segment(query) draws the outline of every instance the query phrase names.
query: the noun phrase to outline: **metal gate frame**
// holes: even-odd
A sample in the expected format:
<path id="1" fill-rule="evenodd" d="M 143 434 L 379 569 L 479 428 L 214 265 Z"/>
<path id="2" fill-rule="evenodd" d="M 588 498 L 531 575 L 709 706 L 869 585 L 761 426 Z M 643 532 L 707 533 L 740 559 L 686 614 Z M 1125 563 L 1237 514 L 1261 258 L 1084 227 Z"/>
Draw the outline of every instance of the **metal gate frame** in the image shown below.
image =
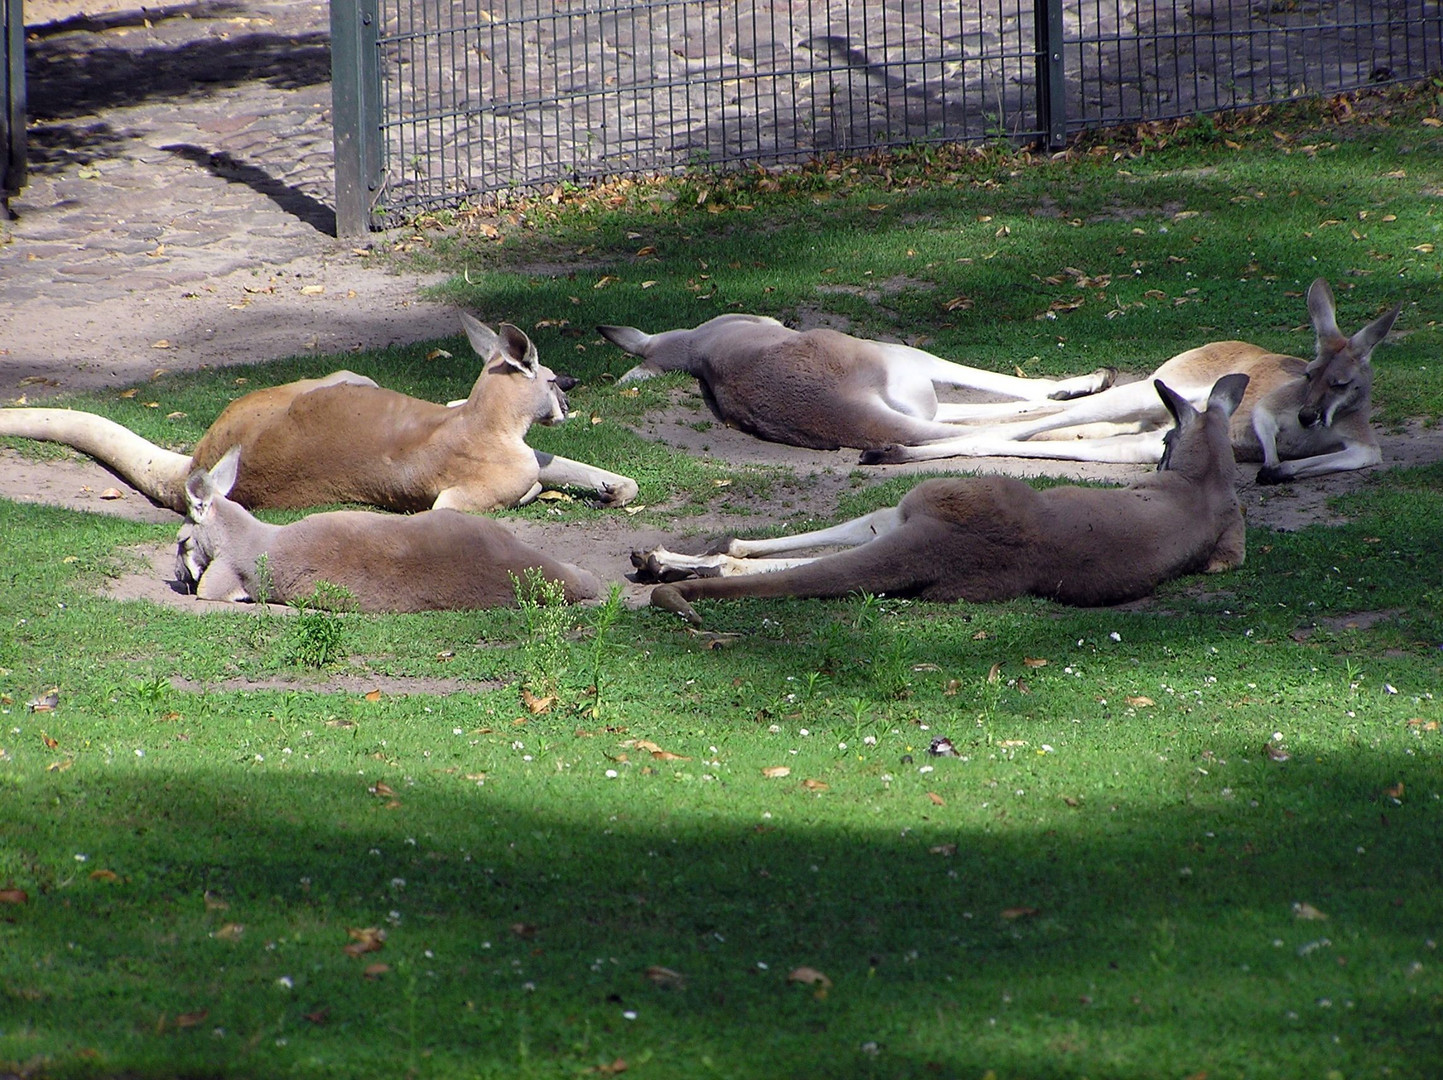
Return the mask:
<path id="1" fill-rule="evenodd" d="M 3 23 L 0 27 L 0 199 L 6 202 L 24 187 L 27 177 L 26 132 L 27 122 L 27 103 L 25 73 L 23 0 L 3 0 Z"/>

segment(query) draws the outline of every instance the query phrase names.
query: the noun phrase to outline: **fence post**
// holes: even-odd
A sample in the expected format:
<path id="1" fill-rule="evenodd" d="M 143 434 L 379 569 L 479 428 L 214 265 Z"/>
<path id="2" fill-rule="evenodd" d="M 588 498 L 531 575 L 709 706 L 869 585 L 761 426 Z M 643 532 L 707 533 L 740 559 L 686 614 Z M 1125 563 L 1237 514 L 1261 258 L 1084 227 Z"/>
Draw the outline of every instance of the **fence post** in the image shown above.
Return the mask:
<path id="1" fill-rule="evenodd" d="M 346 238 L 362 237 L 369 233 L 372 208 L 380 194 L 382 151 L 380 132 L 380 85 L 377 46 L 379 31 L 379 0 L 330 0 L 332 79 L 332 111 L 337 237 Z"/>
<path id="2" fill-rule="evenodd" d="M 25 65 L 25 38 L 22 0 L 0 0 L 0 66 L 0 141 L 0 203 L 21 191 L 27 180 L 27 148 L 26 144 L 27 108 Z"/>
<path id="3" fill-rule="evenodd" d="M 1064 149 L 1067 139 L 1064 52 L 1063 0 L 1033 0 L 1036 51 L 1038 128 L 1043 134 L 1050 150 Z"/>

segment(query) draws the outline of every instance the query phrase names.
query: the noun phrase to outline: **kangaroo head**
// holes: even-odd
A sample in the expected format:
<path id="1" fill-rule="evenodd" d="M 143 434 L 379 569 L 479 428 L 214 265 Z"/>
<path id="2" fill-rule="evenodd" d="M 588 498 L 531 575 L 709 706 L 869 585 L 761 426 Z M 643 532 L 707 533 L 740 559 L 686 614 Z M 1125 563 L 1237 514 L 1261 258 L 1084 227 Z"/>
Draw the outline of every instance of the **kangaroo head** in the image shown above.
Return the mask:
<path id="1" fill-rule="evenodd" d="M 1344 415 L 1365 407 L 1370 400 L 1372 377 L 1370 358 L 1373 348 L 1386 337 L 1401 310 L 1400 303 L 1349 338 L 1338 329 L 1333 295 L 1326 281 L 1320 278 L 1314 281 L 1308 292 L 1308 308 L 1317 339 L 1317 356 L 1306 368 L 1306 387 L 1297 418 L 1302 427 L 1330 426 L 1339 413 Z"/>
<path id="2" fill-rule="evenodd" d="M 215 537 L 217 502 L 226 498 L 237 480 L 240 448 L 232 446 L 211 470 L 197 469 L 188 476 L 185 487 L 187 518 L 178 533 L 175 572 L 176 580 L 185 585 L 193 592 L 203 573 L 214 558 L 217 546 Z"/>
<path id="3" fill-rule="evenodd" d="M 1241 402 L 1249 381 L 1248 375 L 1236 373 L 1223 376 L 1212 386 L 1205 411 L 1200 412 L 1160 380 L 1154 380 L 1155 388 L 1174 420 L 1174 427 L 1164 435 L 1164 450 L 1158 466 L 1159 471 L 1176 470 L 1187 475 L 1200 476 L 1221 463 L 1230 477 L 1234 463 L 1228 423 Z"/>
<path id="4" fill-rule="evenodd" d="M 539 362 L 537 349 L 523 330 L 511 324 L 501 323 L 499 333 L 463 312 L 462 323 L 473 350 L 485 361 L 482 373 L 475 384 L 469 402 L 477 403 L 484 397 L 488 399 L 506 398 L 527 423 L 555 424 L 564 421 L 568 413 L 568 404 L 560 377 Z M 497 381 L 504 378 L 507 389 L 500 392 Z"/>

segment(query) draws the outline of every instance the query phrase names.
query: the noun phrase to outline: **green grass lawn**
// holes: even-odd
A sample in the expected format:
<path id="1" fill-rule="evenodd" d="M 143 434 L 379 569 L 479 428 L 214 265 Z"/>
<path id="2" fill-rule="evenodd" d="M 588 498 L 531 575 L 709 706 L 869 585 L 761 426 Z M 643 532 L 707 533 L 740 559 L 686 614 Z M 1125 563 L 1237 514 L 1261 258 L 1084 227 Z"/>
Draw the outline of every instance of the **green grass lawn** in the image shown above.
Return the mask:
<path id="1" fill-rule="evenodd" d="M 652 609 L 532 610 L 397 616 L 190 614 L 96 594 L 134 544 L 165 541 L 171 529 L 0 500 L 0 1072 L 27 1077 L 774 1077 L 1071 1080 L 1443 1077 L 1443 706 L 1443 466 L 1380 472 L 1336 505 L 1347 525 L 1250 533 L 1247 565 L 1225 576 L 1181 580 L 1135 609 L 1074 610 L 1038 601 L 942 606 L 887 599 L 706 603 L 707 638 Z M 1312 349 L 1301 292 L 1319 274 L 1334 283 L 1345 330 L 1403 300 L 1398 332 L 1374 356 L 1383 422 L 1438 418 L 1442 138 L 1422 101 L 1393 96 L 1368 121 L 1331 127 L 1307 110 L 1044 162 L 936 152 L 774 176 L 702 177 L 537 207 L 496 241 L 439 231 L 422 256 L 466 273 L 450 290 L 481 316 L 526 327 L 549 364 L 587 379 L 572 403 L 601 421 L 542 432 L 537 444 L 639 476 L 643 503 L 680 499 L 660 522 L 683 520 L 731 477 L 755 507 L 784 475 L 740 473 L 645 442 L 625 425 L 663 402 L 672 378 L 625 397 L 606 381 L 629 362 L 591 332 L 597 322 L 666 329 L 731 309 L 843 316 L 862 332 L 903 334 L 966 362 L 1052 374 L 1115 362 L 1142 370 L 1203 339 L 1238 336 L 1304 355 Z M 69 399 L 183 449 L 241 388 L 329 371 L 333 357 L 166 378 L 145 391 L 164 408 L 106 393 Z M 344 358 L 345 366 L 438 401 L 464 393 L 476 366 L 458 340 Z M 861 481 L 837 517 L 895 499 L 904 484 Z M 324 636 L 339 657 L 318 671 L 297 661 Z"/>

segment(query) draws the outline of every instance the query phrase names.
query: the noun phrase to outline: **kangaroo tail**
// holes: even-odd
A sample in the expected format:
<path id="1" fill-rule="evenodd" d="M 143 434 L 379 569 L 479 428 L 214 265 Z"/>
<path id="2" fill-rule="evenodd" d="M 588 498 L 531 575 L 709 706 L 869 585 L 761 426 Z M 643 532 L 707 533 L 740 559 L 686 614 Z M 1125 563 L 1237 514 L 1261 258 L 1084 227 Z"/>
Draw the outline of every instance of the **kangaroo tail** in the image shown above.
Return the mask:
<path id="1" fill-rule="evenodd" d="M 191 466 L 191 457 L 159 447 L 119 424 L 101 416 L 76 410 L 45 408 L 0 408 L 0 436 L 12 436 L 67 445 L 96 459 L 158 504 L 183 513 L 186 508 L 184 483 Z"/>

